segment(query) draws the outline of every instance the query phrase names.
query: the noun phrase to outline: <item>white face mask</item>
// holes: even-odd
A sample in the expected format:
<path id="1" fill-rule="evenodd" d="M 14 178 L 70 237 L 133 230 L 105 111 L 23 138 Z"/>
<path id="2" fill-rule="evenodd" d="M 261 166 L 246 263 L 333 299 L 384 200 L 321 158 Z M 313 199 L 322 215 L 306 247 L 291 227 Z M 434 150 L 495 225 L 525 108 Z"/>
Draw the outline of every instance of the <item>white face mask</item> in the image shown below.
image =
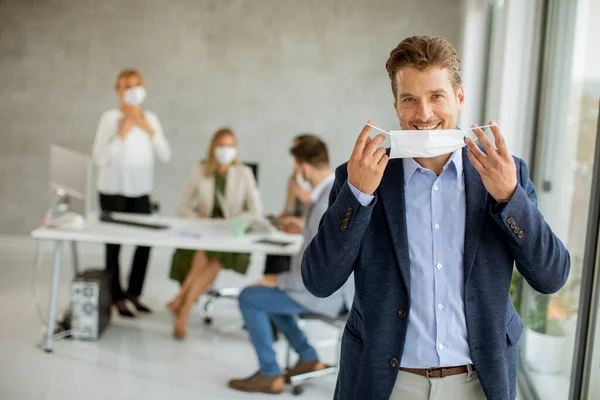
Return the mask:
<path id="1" fill-rule="evenodd" d="M 142 86 L 138 86 L 131 88 L 127 89 L 124 94 L 124 100 L 128 105 L 133 106 L 139 106 L 143 103 L 145 99 L 147 94 L 146 89 Z"/>
<path id="2" fill-rule="evenodd" d="M 439 156 L 445 154 L 451 153 L 465 145 L 464 140 L 466 133 L 460 130 L 433 130 L 429 131 L 419 130 L 404 130 L 400 131 L 390 131 L 390 137 L 391 145 L 390 158 L 430 158 Z"/>
<path id="3" fill-rule="evenodd" d="M 471 136 L 471 130 L 403 130 L 387 132 L 370 124 L 370 126 L 389 135 L 391 143 L 390 158 L 431 158 L 451 153 L 465 146 L 465 137 L 471 137 L 472 140 L 478 140 Z M 479 128 L 485 128 L 491 125 L 481 126 Z"/>
<path id="4" fill-rule="evenodd" d="M 237 148 L 230 146 L 218 146 L 215 150 L 215 155 L 217 160 L 220 165 L 228 165 L 232 163 L 237 156 Z"/>
<path id="5" fill-rule="evenodd" d="M 298 172 L 296 174 L 296 183 L 303 189 L 307 191 L 311 191 L 312 190 L 312 186 L 310 183 L 310 182 L 303 178 L 302 174 Z"/>

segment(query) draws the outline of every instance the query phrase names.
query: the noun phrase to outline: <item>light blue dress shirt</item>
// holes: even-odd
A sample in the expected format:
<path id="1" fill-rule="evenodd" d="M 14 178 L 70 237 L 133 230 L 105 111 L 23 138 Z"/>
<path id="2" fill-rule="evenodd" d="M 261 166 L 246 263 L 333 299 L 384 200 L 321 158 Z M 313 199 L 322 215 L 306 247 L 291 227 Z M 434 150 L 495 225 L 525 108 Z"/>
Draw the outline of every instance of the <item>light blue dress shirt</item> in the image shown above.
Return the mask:
<path id="1" fill-rule="evenodd" d="M 412 159 L 403 159 L 408 241 L 410 261 L 410 298 L 411 306 L 409 314 L 406 340 L 401 363 L 402 368 L 424 368 L 472 364 L 468 342 L 464 303 L 464 293 L 463 262 L 466 210 L 465 186 L 463 172 L 462 150 L 457 150 L 451 156 L 438 177 L 433 171 L 422 167 Z M 375 197 L 364 194 L 350 184 L 351 191 L 363 206 L 369 205 Z"/>

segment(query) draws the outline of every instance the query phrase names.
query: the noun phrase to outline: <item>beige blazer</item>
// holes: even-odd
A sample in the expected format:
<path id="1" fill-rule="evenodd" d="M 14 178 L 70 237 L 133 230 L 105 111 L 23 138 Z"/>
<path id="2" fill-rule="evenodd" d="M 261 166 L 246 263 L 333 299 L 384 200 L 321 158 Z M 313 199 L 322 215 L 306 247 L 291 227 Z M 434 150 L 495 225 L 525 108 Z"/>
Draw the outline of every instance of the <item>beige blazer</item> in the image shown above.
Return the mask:
<path id="1" fill-rule="evenodd" d="M 254 219 L 262 217 L 262 204 L 259 191 L 251 169 L 244 165 L 231 165 L 228 170 L 225 193 L 216 195 L 219 197 L 221 207 L 226 218 L 234 218 Z M 181 217 L 194 217 L 207 218 L 211 217 L 214 204 L 215 194 L 214 176 L 205 177 L 202 162 L 194 166 L 183 187 L 177 208 L 177 215 Z"/>

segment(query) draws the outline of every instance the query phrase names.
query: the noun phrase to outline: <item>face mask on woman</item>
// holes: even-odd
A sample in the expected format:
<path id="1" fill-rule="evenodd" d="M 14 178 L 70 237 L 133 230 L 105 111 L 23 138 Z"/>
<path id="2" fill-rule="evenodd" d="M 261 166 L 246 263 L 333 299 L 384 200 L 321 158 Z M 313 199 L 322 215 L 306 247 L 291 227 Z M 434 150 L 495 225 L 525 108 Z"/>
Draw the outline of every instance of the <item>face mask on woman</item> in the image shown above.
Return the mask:
<path id="1" fill-rule="evenodd" d="M 145 99 L 147 94 L 146 89 L 142 86 L 137 86 L 128 89 L 125 91 L 123 101 L 129 105 L 134 107 L 139 106 L 143 103 Z"/>
<path id="2" fill-rule="evenodd" d="M 215 155 L 217 160 L 220 165 L 230 165 L 237 156 L 237 148 L 230 146 L 218 146 L 215 150 Z"/>

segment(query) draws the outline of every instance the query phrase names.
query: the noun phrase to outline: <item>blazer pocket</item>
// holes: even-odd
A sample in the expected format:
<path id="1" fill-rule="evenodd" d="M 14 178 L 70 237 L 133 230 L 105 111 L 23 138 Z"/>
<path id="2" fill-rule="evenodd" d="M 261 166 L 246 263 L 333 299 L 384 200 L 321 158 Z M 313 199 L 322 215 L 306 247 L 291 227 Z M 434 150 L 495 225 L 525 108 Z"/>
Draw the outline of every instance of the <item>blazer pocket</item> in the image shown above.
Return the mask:
<path id="1" fill-rule="evenodd" d="M 517 345 L 518 341 L 521 336 L 524 327 L 523 323 L 517 313 L 514 313 L 512 318 L 507 327 L 506 332 L 507 340 L 509 345 L 513 346 Z"/>
<path id="2" fill-rule="evenodd" d="M 353 327 L 350 323 L 346 323 L 345 327 L 344 332 L 349 338 L 356 342 L 360 344 L 364 344 L 364 341 L 361 335 L 357 329 Z"/>

